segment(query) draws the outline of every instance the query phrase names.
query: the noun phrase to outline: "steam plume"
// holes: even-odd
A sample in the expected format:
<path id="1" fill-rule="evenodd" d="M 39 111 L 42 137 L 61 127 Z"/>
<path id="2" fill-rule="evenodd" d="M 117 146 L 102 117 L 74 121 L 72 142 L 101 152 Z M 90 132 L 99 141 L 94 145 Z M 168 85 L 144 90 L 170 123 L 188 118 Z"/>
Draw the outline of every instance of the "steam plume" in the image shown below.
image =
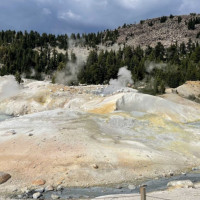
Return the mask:
<path id="1" fill-rule="evenodd" d="M 127 69 L 126 65 L 125 67 L 120 68 L 118 72 L 118 78 L 116 79 L 112 79 L 109 81 L 109 85 L 103 92 L 103 94 L 109 94 L 113 93 L 122 88 L 128 87 L 127 86 L 128 84 L 132 84 L 133 82 L 131 72 Z"/>
<path id="2" fill-rule="evenodd" d="M 85 59 L 79 55 L 77 58 L 76 62 L 75 63 L 71 62 L 68 62 L 66 65 L 65 69 L 62 70 L 57 72 L 56 74 L 56 78 L 55 79 L 56 83 L 65 84 L 63 85 L 68 85 L 74 83 L 76 83 L 78 79 L 77 78 L 78 73 L 79 73 L 82 68 Z"/>
<path id="3" fill-rule="evenodd" d="M 146 72 L 150 73 L 155 69 L 165 69 L 167 66 L 167 64 L 163 63 L 159 63 L 151 62 L 147 61 L 145 64 Z"/>
<path id="4" fill-rule="evenodd" d="M 0 100 L 11 97 L 12 96 L 16 95 L 18 94 L 20 90 L 20 86 L 19 85 L 16 81 L 14 77 L 15 76 L 5 76 L 0 78 Z"/>

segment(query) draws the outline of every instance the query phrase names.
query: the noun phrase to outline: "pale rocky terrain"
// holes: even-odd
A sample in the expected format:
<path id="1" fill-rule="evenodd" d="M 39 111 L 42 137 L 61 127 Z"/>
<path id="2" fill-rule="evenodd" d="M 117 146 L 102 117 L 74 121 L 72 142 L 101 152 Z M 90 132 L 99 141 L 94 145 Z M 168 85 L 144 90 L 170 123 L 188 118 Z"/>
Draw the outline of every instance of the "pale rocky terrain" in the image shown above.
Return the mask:
<path id="1" fill-rule="evenodd" d="M 182 20 L 179 24 L 178 21 L 178 16 L 174 16 L 174 18 L 169 18 L 169 15 L 167 21 L 163 23 L 160 23 L 160 18 L 158 18 L 143 20 L 143 22 L 138 24 L 133 24 L 125 26 L 127 27 L 122 28 L 122 27 L 118 29 L 119 33 L 119 37 L 118 38 L 117 43 L 122 44 L 124 44 L 136 47 L 136 46 L 140 46 L 144 48 L 148 46 L 149 45 L 153 47 L 158 43 L 156 42 L 161 42 L 165 47 L 169 47 L 171 44 L 175 44 L 176 42 L 179 44 L 183 42 L 186 44 L 188 42 L 189 38 L 194 42 L 198 41 L 199 43 L 200 38 L 196 38 L 197 34 L 200 30 L 200 25 L 198 24 L 195 25 L 195 30 L 188 30 L 187 24 L 190 19 L 200 16 L 198 13 L 196 16 L 188 15 L 181 15 Z M 149 27 L 149 23 L 151 23 L 154 25 L 150 26 Z"/>
<path id="2" fill-rule="evenodd" d="M 127 182 L 133 183 L 148 178 L 161 177 L 188 171 L 193 167 L 200 166 L 200 104 L 196 103 L 171 92 L 160 97 L 156 97 L 139 93 L 135 90 L 125 88 L 104 96 L 102 91 L 106 86 L 79 86 L 73 87 L 32 80 L 25 80 L 19 87 L 12 76 L 6 76 L 0 78 L 0 113 L 12 115 L 16 117 L 0 122 L 0 172 L 6 172 L 12 176 L 7 182 L 0 185 L 0 194 L 7 195 L 15 193 L 24 187 L 34 187 L 35 183 L 56 186 L 77 186 L 81 187 L 88 186 L 116 184 Z M 13 92 L 5 90 L 7 86 L 13 88 Z"/>
<path id="3" fill-rule="evenodd" d="M 200 82 L 198 81 L 187 81 L 186 83 L 180 86 L 176 89 L 176 91 L 179 95 L 183 97 L 188 98 L 191 96 L 195 96 L 195 97 L 200 99 L 200 92 L 199 90 L 200 86 Z"/>

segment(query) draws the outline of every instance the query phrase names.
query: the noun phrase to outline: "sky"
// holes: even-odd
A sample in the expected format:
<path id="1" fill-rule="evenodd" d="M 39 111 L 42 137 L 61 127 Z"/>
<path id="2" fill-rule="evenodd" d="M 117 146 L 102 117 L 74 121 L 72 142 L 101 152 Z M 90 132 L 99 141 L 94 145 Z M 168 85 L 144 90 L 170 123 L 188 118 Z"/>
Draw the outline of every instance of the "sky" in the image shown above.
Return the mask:
<path id="1" fill-rule="evenodd" d="M 58 34 L 85 33 L 102 31 L 108 29 L 113 29 L 117 28 L 125 23 L 130 24 L 136 23 L 142 20 L 149 19 L 166 15 L 167 17 L 171 14 L 176 15 L 194 13 L 198 13 L 200 8 L 200 0 L 0 0 L 0 30 L 11 30 L 22 31 L 26 30 L 28 31 L 32 30 L 37 31 L 40 33 L 46 32 L 47 33 Z"/>

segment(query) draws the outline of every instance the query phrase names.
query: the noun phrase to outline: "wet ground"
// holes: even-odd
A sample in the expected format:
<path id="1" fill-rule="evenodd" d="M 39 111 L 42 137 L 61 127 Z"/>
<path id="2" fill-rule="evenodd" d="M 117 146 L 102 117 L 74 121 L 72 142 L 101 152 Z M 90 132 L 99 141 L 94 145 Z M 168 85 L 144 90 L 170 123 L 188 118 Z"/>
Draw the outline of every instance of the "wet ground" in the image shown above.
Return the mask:
<path id="1" fill-rule="evenodd" d="M 44 192 L 40 198 L 41 199 L 51 199 L 51 195 L 53 194 L 59 196 L 61 200 L 62 199 L 85 199 L 94 198 L 100 196 L 110 195 L 117 194 L 124 194 L 139 193 L 139 189 L 140 185 L 146 185 L 147 187 L 147 192 L 151 192 L 156 191 L 163 190 L 167 189 L 167 183 L 171 181 L 180 180 L 191 180 L 193 183 L 200 182 L 200 170 L 196 170 L 191 172 L 192 173 L 178 175 L 169 177 L 156 179 L 152 180 L 147 180 L 143 182 L 124 183 L 122 184 L 111 186 L 104 187 L 74 188 L 59 188 L 59 191 L 54 191 Z M 33 191 L 31 191 L 27 194 L 23 194 L 22 197 L 25 198 L 32 198 L 33 193 L 35 193 L 34 189 Z M 135 186 L 135 189 L 133 189 L 133 186 Z M 14 198 L 18 198 L 16 197 L 14 196 Z"/>
<path id="2" fill-rule="evenodd" d="M 0 121 L 3 121 L 7 119 L 11 118 L 13 117 L 8 115 L 2 114 L 0 112 Z"/>

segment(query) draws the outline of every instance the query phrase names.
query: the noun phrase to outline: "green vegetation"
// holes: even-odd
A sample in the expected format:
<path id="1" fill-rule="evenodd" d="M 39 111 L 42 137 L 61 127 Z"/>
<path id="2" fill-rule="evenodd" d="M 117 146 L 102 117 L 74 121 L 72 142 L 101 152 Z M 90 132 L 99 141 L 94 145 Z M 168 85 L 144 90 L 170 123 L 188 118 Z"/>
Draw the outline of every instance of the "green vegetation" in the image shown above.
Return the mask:
<path id="1" fill-rule="evenodd" d="M 151 21 L 149 22 L 148 23 L 149 26 L 153 26 L 153 22 Z"/>
<path id="2" fill-rule="evenodd" d="M 15 77 L 16 81 L 20 84 L 22 81 L 20 73 L 17 71 L 15 75 Z"/>
<path id="3" fill-rule="evenodd" d="M 188 23 L 188 30 L 195 30 L 195 26 L 196 24 L 200 24 L 200 17 L 195 17 L 197 18 L 190 19 Z"/>
<path id="4" fill-rule="evenodd" d="M 141 19 L 140 24 L 144 24 L 144 20 L 142 20 Z"/>
<path id="5" fill-rule="evenodd" d="M 190 13 L 191 16 L 196 16 L 196 13 Z"/>
<path id="6" fill-rule="evenodd" d="M 178 16 L 178 23 L 181 23 L 182 19 L 182 17 L 180 16 Z"/>
<path id="7" fill-rule="evenodd" d="M 129 46 L 126 46 L 118 51 L 114 52 L 115 51 L 101 51 L 98 55 L 97 51 L 92 51 L 90 54 L 84 67 L 80 73 L 78 78 L 81 83 L 94 84 L 101 84 L 108 83 L 111 78 L 117 78 L 117 74 L 120 67 L 127 66 L 132 73 L 132 77 L 135 82 L 142 81 L 146 81 L 147 87 L 142 89 L 144 93 L 159 94 L 163 94 L 166 86 L 174 88 L 182 84 L 188 80 L 200 80 L 200 47 L 198 43 L 194 44 L 189 40 L 187 44 L 182 43 L 180 46 L 176 45 L 172 45 L 168 48 L 164 48 L 164 47 L 161 43 L 157 43 L 156 48 L 148 47 L 144 50 L 139 47 L 133 48 Z M 153 77 L 153 83 L 150 81 Z"/>
<path id="8" fill-rule="evenodd" d="M 167 16 L 162 16 L 160 19 L 160 23 L 165 23 L 167 20 Z"/>
<path id="9" fill-rule="evenodd" d="M 0 31 L 0 63 L 2 66 L 0 69 L 0 74 L 1 76 L 9 74 L 15 75 L 17 71 L 20 75 L 23 74 L 27 78 L 32 78 L 40 80 L 42 79 L 42 74 L 52 75 L 55 70 L 59 69 L 64 67 L 69 60 L 68 54 L 58 53 L 57 48 L 67 50 L 69 45 L 87 47 L 93 47 L 95 48 L 97 44 L 103 43 L 106 44 L 108 40 L 112 45 L 117 40 L 118 36 L 118 30 L 111 31 L 107 30 L 107 31 L 95 34 L 96 33 L 84 34 L 71 34 L 70 38 L 66 34 L 57 36 L 50 34 L 43 33 L 42 35 L 31 30 L 29 34 L 26 30 L 25 33 L 12 31 L 8 31 Z M 71 58 L 71 62 L 75 63 L 77 59 L 75 54 L 72 51 Z"/>
<path id="10" fill-rule="evenodd" d="M 42 35 L 33 31 L 21 33 L 23 32 L 8 31 L 0 31 L 0 75 L 13 74 L 19 84 L 22 80 L 21 77 L 32 78 L 42 80 L 47 75 L 51 77 L 53 84 L 56 81 L 55 72 L 61 71 L 66 68 L 67 63 L 70 62 L 75 64 L 78 58 L 73 51 L 70 56 L 67 51 L 70 46 L 78 46 L 87 48 L 92 46 L 92 50 L 89 55 L 86 62 L 78 75 L 78 82 L 73 84 L 83 83 L 92 84 L 103 84 L 108 83 L 111 78 L 113 79 L 117 78 L 118 69 L 126 65 L 131 72 L 134 83 L 143 82 L 145 83 L 141 90 L 142 92 L 152 94 L 163 94 L 167 86 L 174 88 L 188 80 L 200 80 L 200 47 L 198 43 L 193 43 L 191 39 L 187 42 L 179 45 L 173 44 L 166 49 L 160 41 L 154 48 L 149 46 L 144 51 L 140 46 L 136 47 L 125 46 L 117 51 L 98 51 L 97 44 L 103 44 L 107 46 L 115 44 L 119 36 L 118 30 L 107 30 L 103 32 L 84 34 L 81 35 L 72 33 L 70 36 L 66 35 L 55 35 L 43 33 Z M 200 17 L 193 16 L 187 23 L 188 29 L 193 30 L 196 24 L 200 24 Z M 167 20 L 166 16 L 160 17 L 160 22 L 163 23 Z M 148 21 L 148 26 L 153 26 L 153 20 Z M 178 24 L 182 21 L 181 16 L 178 16 Z M 58 49 L 63 49 L 65 53 L 59 53 Z M 198 32 L 196 37 L 200 39 L 200 32 Z M 129 25 L 124 24 L 123 28 L 129 27 Z M 170 15 L 171 20 L 174 16 Z M 143 24 L 144 20 L 139 23 Z"/>

